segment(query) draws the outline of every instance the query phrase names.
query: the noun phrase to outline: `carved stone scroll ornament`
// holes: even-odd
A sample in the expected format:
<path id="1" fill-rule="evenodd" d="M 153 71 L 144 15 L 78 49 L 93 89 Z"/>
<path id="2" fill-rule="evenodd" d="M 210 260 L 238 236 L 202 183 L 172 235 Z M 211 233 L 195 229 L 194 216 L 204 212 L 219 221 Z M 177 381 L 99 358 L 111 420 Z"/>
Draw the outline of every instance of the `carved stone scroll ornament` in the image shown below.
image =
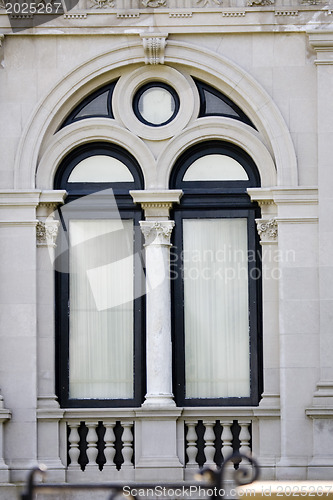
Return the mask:
<path id="1" fill-rule="evenodd" d="M 145 57 L 145 64 L 150 64 L 154 65 L 159 64 L 164 64 L 164 57 L 165 47 L 167 43 L 166 39 L 167 35 L 156 34 L 156 35 L 151 34 L 149 35 L 141 35 L 141 39 L 142 38 Z"/>
<path id="2" fill-rule="evenodd" d="M 36 227 L 37 246 L 49 246 L 56 247 L 56 240 L 58 232 L 59 221 L 48 221 L 44 222 L 39 220 Z"/>
<path id="3" fill-rule="evenodd" d="M 142 0 L 142 3 L 144 7 L 156 8 L 166 6 L 166 0 Z"/>
<path id="4" fill-rule="evenodd" d="M 274 4 L 274 0 L 248 0 L 248 6 L 267 6 L 272 5 Z"/>
<path id="5" fill-rule="evenodd" d="M 278 232 L 278 228 L 277 221 L 274 219 L 266 220 L 262 219 L 258 219 L 257 221 L 256 219 L 257 225 L 257 230 L 259 235 L 262 242 L 273 242 L 277 240 Z"/>
<path id="6" fill-rule="evenodd" d="M 222 5 L 222 0 L 197 0 L 197 5 L 200 7 L 214 7 L 215 5 L 220 6 Z"/>
<path id="7" fill-rule="evenodd" d="M 141 230 L 145 238 L 145 245 L 150 245 L 152 244 L 157 245 L 170 246 L 170 240 L 172 232 L 174 225 L 174 221 L 140 221 Z"/>
<path id="8" fill-rule="evenodd" d="M 102 9 L 110 8 L 114 8 L 115 5 L 113 0 L 90 0 L 91 6 L 91 8 Z"/>

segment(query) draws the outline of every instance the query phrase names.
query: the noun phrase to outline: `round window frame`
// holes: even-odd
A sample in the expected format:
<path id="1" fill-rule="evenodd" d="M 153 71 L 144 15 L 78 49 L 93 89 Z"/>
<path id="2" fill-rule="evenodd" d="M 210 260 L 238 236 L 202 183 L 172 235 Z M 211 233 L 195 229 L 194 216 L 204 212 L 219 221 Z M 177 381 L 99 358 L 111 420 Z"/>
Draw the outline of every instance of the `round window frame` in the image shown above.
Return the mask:
<path id="1" fill-rule="evenodd" d="M 190 77 L 184 75 L 174 68 L 167 66 L 157 68 L 153 66 L 151 67 L 142 67 L 135 70 L 129 69 L 120 77 L 114 90 L 112 103 L 115 120 L 138 137 L 152 141 L 159 141 L 169 139 L 178 134 L 187 126 L 191 120 L 195 120 L 199 112 L 200 103 L 198 90 Z M 164 125 L 154 126 L 145 124 L 135 113 L 133 107 L 133 99 L 137 92 L 146 84 L 153 86 L 160 83 L 166 84 L 174 90 L 179 99 L 179 110 L 173 119 Z"/>
<path id="2" fill-rule="evenodd" d="M 168 84 L 160 81 L 153 82 L 149 82 L 141 86 L 136 92 L 133 98 L 133 110 L 137 118 L 143 123 L 151 127 L 161 127 L 173 121 L 177 115 L 179 111 L 180 107 L 180 99 L 175 89 Z M 161 88 L 169 92 L 174 100 L 175 108 L 170 118 L 163 122 L 158 124 L 155 124 L 145 119 L 139 110 L 139 101 L 142 96 L 146 91 L 155 88 Z"/>

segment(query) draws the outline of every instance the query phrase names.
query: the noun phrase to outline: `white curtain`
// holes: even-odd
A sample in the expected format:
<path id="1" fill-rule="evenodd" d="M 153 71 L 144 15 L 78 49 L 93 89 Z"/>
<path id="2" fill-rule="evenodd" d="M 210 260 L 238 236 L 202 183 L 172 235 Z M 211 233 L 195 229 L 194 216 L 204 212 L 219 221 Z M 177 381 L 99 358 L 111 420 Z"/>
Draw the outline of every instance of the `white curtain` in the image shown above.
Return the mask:
<path id="1" fill-rule="evenodd" d="M 183 219 L 184 303 L 185 325 L 185 360 L 186 398 L 246 397 L 250 395 L 249 339 L 248 275 L 247 252 L 247 220 L 242 218 L 224 219 Z"/>
<path id="2" fill-rule="evenodd" d="M 70 220 L 70 311 L 69 370 L 70 398 L 133 398 L 133 220 Z"/>

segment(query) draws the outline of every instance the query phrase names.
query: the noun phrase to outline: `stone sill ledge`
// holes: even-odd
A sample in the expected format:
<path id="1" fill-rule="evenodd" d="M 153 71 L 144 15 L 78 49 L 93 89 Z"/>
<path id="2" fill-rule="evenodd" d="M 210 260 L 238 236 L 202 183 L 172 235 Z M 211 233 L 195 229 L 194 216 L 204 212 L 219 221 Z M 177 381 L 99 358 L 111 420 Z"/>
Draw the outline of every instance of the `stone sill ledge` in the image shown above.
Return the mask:
<path id="1" fill-rule="evenodd" d="M 145 409 L 141 407 L 135 408 L 83 408 L 63 409 L 45 408 L 37 410 L 37 419 L 56 419 L 75 420 L 82 419 L 86 420 L 93 419 L 91 420 L 115 419 L 120 420 L 124 419 L 149 418 L 172 418 L 177 417 L 182 419 L 193 418 L 199 419 L 212 418 L 218 420 L 222 418 L 230 418 L 234 419 L 243 418 L 253 419 L 268 418 L 280 418 L 280 408 L 274 406 L 265 408 L 255 407 L 223 407 L 219 408 L 215 407 L 168 408 L 160 407 Z"/>

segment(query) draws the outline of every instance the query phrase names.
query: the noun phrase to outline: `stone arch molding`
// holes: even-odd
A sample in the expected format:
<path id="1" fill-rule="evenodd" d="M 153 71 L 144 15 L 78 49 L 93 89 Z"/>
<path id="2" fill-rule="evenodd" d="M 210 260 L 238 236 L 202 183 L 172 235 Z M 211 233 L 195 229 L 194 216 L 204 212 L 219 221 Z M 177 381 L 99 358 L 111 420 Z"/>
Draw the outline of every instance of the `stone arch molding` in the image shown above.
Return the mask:
<path id="1" fill-rule="evenodd" d="M 220 88 L 247 112 L 256 125 L 275 162 L 277 174 L 272 185 L 289 186 L 297 186 L 297 170 L 296 157 L 289 131 L 278 109 L 268 94 L 249 74 L 225 57 L 198 46 L 170 40 L 166 48 L 165 63 L 191 68 L 196 74 L 209 83 L 220 82 Z M 64 110 L 77 99 L 77 92 L 90 91 L 89 82 L 98 79 L 99 83 L 107 82 L 111 71 L 116 71 L 130 64 L 144 64 L 144 55 L 140 40 L 119 47 L 95 57 L 71 72 L 57 84 L 42 102 L 38 105 L 25 130 L 18 149 L 15 166 L 15 189 L 28 189 L 35 188 L 52 189 L 53 185 L 51 181 L 56 166 L 43 160 L 54 138 L 50 139 L 36 172 L 42 141 L 56 116 L 64 117 Z M 144 172 L 147 187 L 151 187 L 147 183 L 147 172 Z M 103 138 L 96 133 L 96 140 Z M 59 132 L 55 136 L 60 143 Z M 257 142 L 261 142 L 258 133 Z M 46 178 L 49 184 L 45 186 Z M 150 163 L 148 170 L 152 168 Z"/>
<path id="2" fill-rule="evenodd" d="M 172 168 L 178 158 L 185 150 L 199 142 L 217 139 L 226 141 L 235 144 L 249 154 L 256 164 L 260 174 L 261 182 L 262 187 L 274 186 L 276 182 L 276 169 L 272 158 L 269 152 L 259 138 L 259 134 L 250 127 L 236 120 L 225 118 L 208 117 L 198 119 L 184 131 L 169 142 L 159 156 L 157 160 L 158 184 L 157 187 L 162 188 L 168 185 L 168 183 Z"/>
<path id="3" fill-rule="evenodd" d="M 80 145 L 99 141 L 116 143 L 131 153 L 137 160 L 143 171 L 145 185 L 148 186 L 152 184 L 156 176 L 154 156 L 144 142 L 124 128 L 105 118 L 92 118 L 82 121 L 75 122 L 59 131 L 51 140 L 49 145 L 42 157 L 38 167 L 37 176 L 37 184 L 39 189 L 52 189 L 54 176 L 59 165 L 68 153 Z M 149 169 L 144 168 L 145 165 L 150 165 Z"/>

